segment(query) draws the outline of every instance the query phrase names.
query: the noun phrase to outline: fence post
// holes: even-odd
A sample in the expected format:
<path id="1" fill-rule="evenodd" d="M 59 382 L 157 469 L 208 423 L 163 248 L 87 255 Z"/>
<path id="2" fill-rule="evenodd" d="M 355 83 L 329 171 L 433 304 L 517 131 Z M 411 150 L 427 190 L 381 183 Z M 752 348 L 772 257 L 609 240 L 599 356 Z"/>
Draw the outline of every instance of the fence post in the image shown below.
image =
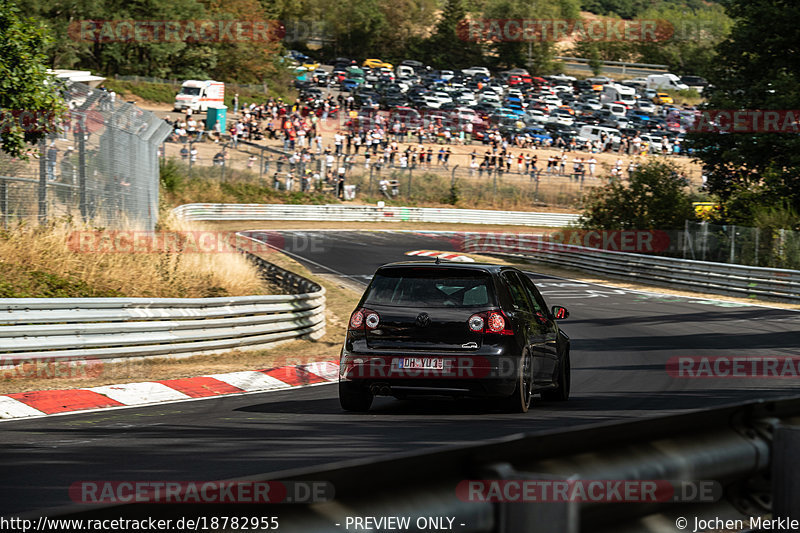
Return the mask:
<path id="1" fill-rule="evenodd" d="M 81 215 L 84 222 L 88 220 L 86 180 L 86 149 L 84 129 L 85 129 L 85 118 L 82 116 L 79 123 L 79 130 L 76 134 L 76 138 L 78 142 L 79 166 L 78 176 L 79 178 L 79 203 Z"/>
<path id="2" fill-rule="evenodd" d="M 706 261 L 706 255 L 708 244 L 708 222 L 703 222 L 703 236 L 702 257 L 702 261 Z"/>
<path id="3" fill-rule="evenodd" d="M 8 197 L 7 184 L 4 179 L 0 178 L 0 216 L 2 216 L 3 224 L 3 228 L 7 230 L 8 224 L 8 219 L 9 215 L 8 210 Z"/>
<path id="4" fill-rule="evenodd" d="M 411 198 L 412 190 L 412 181 L 413 167 L 409 165 L 409 176 L 408 191 L 408 195 L 407 195 L 409 199 Z"/>
<path id="5" fill-rule="evenodd" d="M 47 218 L 47 194 L 48 172 L 52 167 L 48 168 L 50 164 L 49 159 L 49 151 L 47 145 L 46 139 L 42 138 L 39 143 L 40 156 L 39 161 L 39 173 L 38 196 L 38 218 L 40 223 L 46 222 Z"/>
<path id="6" fill-rule="evenodd" d="M 760 230 L 758 227 L 754 228 L 755 235 L 754 254 L 754 266 L 759 266 L 758 256 L 759 254 L 759 240 Z"/>
<path id="7" fill-rule="evenodd" d="M 370 165 L 369 170 L 369 194 L 371 195 L 373 192 L 373 177 L 374 165 Z"/>
<path id="8" fill-rule="evenodd" d="M 687 218 L 685 221 L 684 233 L 683 244 L 683 256 L 682 254 L 683 259 L 687 259 L 687 246 L 689 238 L 689 221 Z"/>
<path id="9" fill-rule="evenodd" d="M 188 172 L 190 180 L 192 177 L 193 164 L 192 147 L 193 146 L 192 142 L 189 142 L 189 170 Z"/>
<path id="10" fill-rule="evenodd" d="M 731 228 L 731 237 L 730 258 L 729 263 L 735 263 L 735 245 L 736 229 L 736 225 L 732 225 Z"/>

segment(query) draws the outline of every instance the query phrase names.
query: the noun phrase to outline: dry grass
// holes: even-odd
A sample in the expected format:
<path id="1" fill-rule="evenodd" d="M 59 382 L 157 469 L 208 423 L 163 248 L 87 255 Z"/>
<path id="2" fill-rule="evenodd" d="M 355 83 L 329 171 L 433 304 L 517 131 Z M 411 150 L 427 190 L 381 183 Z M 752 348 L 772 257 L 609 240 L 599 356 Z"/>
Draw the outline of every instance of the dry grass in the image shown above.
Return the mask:
<path id="1" fill-rule="evenodd" d="M 0 281 L 0 297 L 85 297 L 108 296 L 147 297 L 190 297 L 235 296 L 270 292 L 270 288 L 260 279 L 258 272 L 243 256 L 230 250 L 219 253 L 169 253 L 159 252 L 125 253 L 113 251 L 116 243 L 130 243 L 130 237 L 120 233 L 104 232 L 88 225 L 76 225 L 65 222 L 58 222 L 42 227 L 19 226 L 0 233 L 0 262 L 4 276 Z M 199 226 L 172 219 L 162 224 L 161 231 L 170 232 L 199 231 Z"/>
<path id="2" fill-rule="evenodd" d="M 24 368 L 0 368 L 0 394 L 44 390 L 82 388 L 121 383 L 192 377 L 209 374 L 246 370 L 255 370 L 329 360 L 338 360 L 350 314 L 360 298 L 361 294 L 337 282 L 312 276 L 306 268 L 284 255 L 272 253 L 264 256 L 271 262 L 303 276 L 316 279 L 326 290 L 326 335 L 318 341 L 293 341 L 265 350 L 238 351 L 181 358 L 160 358 L 138 359 L 116 363 L 94 362 L 88 366 L 79 363 L 68 368 L 64 366 L 57 369 L 46 364 L 28 365 Z"/>

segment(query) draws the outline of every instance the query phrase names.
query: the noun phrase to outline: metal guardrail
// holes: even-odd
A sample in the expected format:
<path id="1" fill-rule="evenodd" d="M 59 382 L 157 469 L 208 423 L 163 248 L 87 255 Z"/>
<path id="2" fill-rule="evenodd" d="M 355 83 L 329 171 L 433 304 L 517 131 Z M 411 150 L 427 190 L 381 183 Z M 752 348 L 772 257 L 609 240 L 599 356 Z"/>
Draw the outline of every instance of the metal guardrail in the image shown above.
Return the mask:
<path id="1" fill-rule="evenodd" d="M 708 262 L 604 250 L 579 246 L 549 243 L 533 236 L 527 237 L 518 236 L 513 244 L 507 244 L 491 239 L 485 239 L 479 234 L 466 234 L 463 243 L 463 250 L 467 252 L 512 256 L 631 280 L 640 280 L 646 283 L 664 285 L 742 297 L 764 297 L 800 301 L 800 271 Z"/>
<path id="2" fill-rule="evenodd" d="M 164 518 L 192 516 L 279 516 L 281 529 L 296 532 L 348 531 L 344 524 L 347 516 L 410 516 L 412 526 L 402 531 L 427 531 L 415 525 L 417 517 L 443 516 L 456 518 L 457 532 L 482 533 L 675 532 L 676 517 L 707 519 L 718 517 L 744 519 L 761 516 L 800 518 L 800 487 L 797 483 L 796 448 L 800 440 L 800 397 L 767 401 L 753 401 L 656 418 L 600 424 L 581 429 L 552 431 L 533 435 L 516 435 L 459 446 L 452 446 L 375 458 L 354 458 L 329 465 L 239 478 L 244 481 L 328 482 L 335 488 L 335 501 L 323 503 L 263 506 L 173 503 L 82 506 L 59 510 L 60 517 L 92 519 L 139 516 Z M 679 498 L 644 502 L 635 500 L 599 501 L 536 501 L 536 495 L 522 502 L 463 498 L 457 487 L 468 480 L 543 481 L 608 480 L 668 481 L 672 484 L 710 482 L 717 488 L 700 500 L 681 493 Z"/>
<path id="3" fill-rule="evenodd" d="M 435 208 L 358 206 L 329 204 L 323 205 L 248 204 L 185 204 L 172 210 L 178 217 L 190 220 L 302 220 L 325 221 L 405 222 L 522 225 L 538 227 L 563 227 L 577 220 L 580 215 L 565 213 L 553 213 Z"/>
<path id="4" fill-rule="evenodd" d="M 189 355 L 236 349 L 262 349 L 278 342 L 296 338 L 318 339 L 325 334 L 325 289 L 318 284 L 281 268 L 253 255 L 247 254 L 257 265 L 266 279 L 293 294 L 205 298 L 38 298 L 0 299 L 0 355 L 6 364 L 33 360 L 106 359 L 160 355 Z"/>
<path id="5" fill-rule="evenodd" d="M 661 69 L 665 70 L 669 68 L 669 65 L 659 64 L 654 64 L 636 63 L 613 61 L 601 61 L 601 65 L 609 65 L 629 67 L 640 68 L 646 68 Z M 556 56 L 555 59 L 567 62 L 584 63 L 589 64 L 592 60 L 588 58 L 584 58 L 564 56 Z"/>

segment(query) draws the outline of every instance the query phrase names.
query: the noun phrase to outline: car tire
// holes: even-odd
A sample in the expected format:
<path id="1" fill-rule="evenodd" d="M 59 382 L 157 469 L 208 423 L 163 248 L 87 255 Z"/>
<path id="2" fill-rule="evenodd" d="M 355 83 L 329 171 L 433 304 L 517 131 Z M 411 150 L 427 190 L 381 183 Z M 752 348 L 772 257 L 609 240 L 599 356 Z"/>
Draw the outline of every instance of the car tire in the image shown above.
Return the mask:
<path id="1" fill-rule="evenodd" d="M 355 387 L 349 383 L 339 381 L 339 398 L 341 407 L 346 411 L 357 412 L 365 412 L 369 410 L 373 401 L 374 396 L 367 390 Z"/>
<path id="2" fill-rule="evenodd" d="M 541 395 L 543 400 L 550 401 L 565 401 L 569 399 L 571 382 L 571 366 L 569 352 L 567 351 L 563 360 L 563 363 L 559 372 L 558 383 L 558 388 L 550 390 L 543 391 Z"/>
<path id="3" fill-rule="evenodd" d="M 532 403 L 533 393 L 533 361 L 530 353 L 526 353 L 519 368 L 519 373 L 515 389 L 513 393 L 503 401 L 505 410 L 515 413 L 527 413 Z"/>

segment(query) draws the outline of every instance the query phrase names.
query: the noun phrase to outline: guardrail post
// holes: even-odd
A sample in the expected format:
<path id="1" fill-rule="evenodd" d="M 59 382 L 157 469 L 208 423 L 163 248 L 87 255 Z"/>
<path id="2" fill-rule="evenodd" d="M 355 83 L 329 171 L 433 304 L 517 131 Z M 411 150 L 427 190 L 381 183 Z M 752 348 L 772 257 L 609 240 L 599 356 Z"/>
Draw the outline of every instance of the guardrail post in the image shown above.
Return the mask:
<path id="1" fill-rule="evenodd" d="M 580 529 L 579 504 L 575 502 L 563 502 L 543 501 L 539 502 L 512 501 L 499 503 L 497 525 L 495 533 L 579 533 Z M 490 466 L 484 473 L 485 478 L 520 481 L 530 480 L 545 481 L 571 481 L 577 479 L 577 476 L 566 478 L 549 474 L 542 474 L 516 471 L 508 462 Z M 520 497 L 523 497 L 524 491 L 520 491 Z"/>
<path id="2" fill-rule="evenodd" d="M 773 499 L 772 514 L 774 518 L 800 519 L 800 464 L 797 460 L 797 452 L 800 448 L 800 426 L 789 426 L 778 424 L 773 437 L 772 450 L 772 495 Z"/>

